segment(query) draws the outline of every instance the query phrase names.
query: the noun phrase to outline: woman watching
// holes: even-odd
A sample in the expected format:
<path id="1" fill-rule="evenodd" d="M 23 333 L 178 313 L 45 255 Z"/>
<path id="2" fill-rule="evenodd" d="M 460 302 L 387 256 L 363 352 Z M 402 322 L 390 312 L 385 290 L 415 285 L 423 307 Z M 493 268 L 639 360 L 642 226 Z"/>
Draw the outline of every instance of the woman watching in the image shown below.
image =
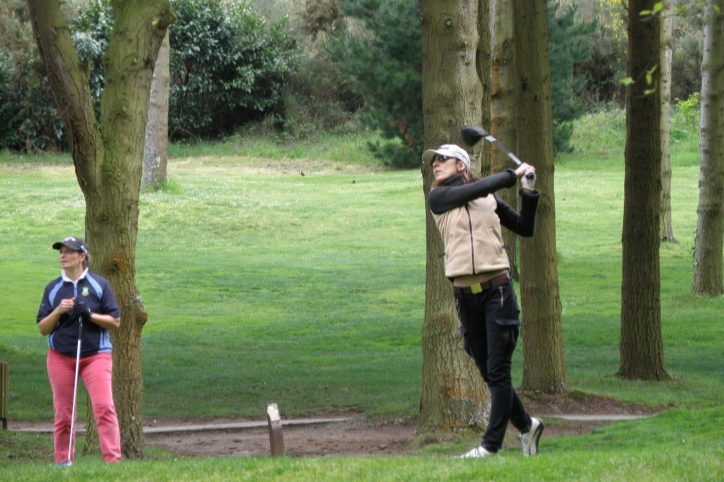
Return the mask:
<path id="1" fill-rule="evenodd" d="M 115 297 L 107 281 L 100 276 L 89 271 L 89 248 L 81 238 L 68 237 L 53 244 L 53 249 L 59 250 L 61 275 L 46 286 L 36 320 L 41 334 L 48 336 L 47 370 L 53 393 L 53 403 L 55 412 L 54 433 L 54 452 L 56 465 L 72 465 L 74 449 L 71 445 L 71 432 L 74 396 L 76 391 L 75 380 L 76 362 L 89 395 L 97 427 L 103 461 L 116 463 L 121 458 L 119 426 L 112 395 L 112 360 L 109 330 L 116 330 L 120 325 L 120 314 Z M 82 331 L 78 326 L 82 322 Z"/>

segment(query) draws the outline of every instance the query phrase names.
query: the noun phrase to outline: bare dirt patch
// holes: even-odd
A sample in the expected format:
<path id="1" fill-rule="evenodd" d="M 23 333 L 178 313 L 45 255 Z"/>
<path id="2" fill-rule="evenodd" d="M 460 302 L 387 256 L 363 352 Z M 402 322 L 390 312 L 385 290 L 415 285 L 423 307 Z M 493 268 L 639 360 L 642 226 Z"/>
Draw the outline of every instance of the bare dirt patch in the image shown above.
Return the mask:
<path id="1" fill-rule="evenodd" d="M 420 444 L 417 440 L 417 420 L 413 418 L 382 419 L 371 421 L 359 415 L 341 414 L 327 414 L 322 418 L 347 418 L 341 422 L 300 425 L 285 425 L 283 431 L 285 455 L 297 457 L 353 456 L 357 457 L 386 455 L 391 456 L 414 452 Z M 197 421 L 172 419 L 155 419 L 147 418 L 143 424 L 149 428 L 175 428 L 171 433 L 146 433 L 144 438 L 147 445 L 171 451 L 183 456 L 264 456 L 270 453 L 269 433 L 266 426 L 259 428 L 207 430 L 199 431 L 193 430 L 193 426 L 250 422 L 250 420 L 226 419 Z M 562 397 L 558 397 L 532 392 L 518 392 L 530 414 L 546 419 L 546 427 L 543 437 L 543 445 L 546 438 L 588 434 L 591 430 L 614 422 L 591 416 L 645 416 L 657 411 L 642 406 L 623 403 L 614 399 L 573 391 Z M 11 421 L 9 429 L 44 429 L 52 432 L 52 423 L 38 423 Z M 519 447 L 516 430 L 511 426 L 506 436 L 504 448 Z M 560 417 L 566 415 L 587 415 L 586 420 L 567 420 Z M 455 436 L 429 439 L 425 443 L 450 440 Z M 83 428 L 83 423 L 79 421 L 79 429 Z"/>
<path id="2" fill-rule="evenodd" d="M 365 421 L 359 416 L 347 421 L 320 424 L 285 426 L 283 432 L 285 455 L 297 457 L 397 455 L 407 452 L 410 444 L 415 437 L 417 425 L 414 420 L 397 419 L 372 422 Z M 270 451 L 269 433 L 266 427 L 240 430 L 227 430 L 196 432 L 182 432 L 145 435 L 145 440 L 148 445 L 176 452 L 185 456 L 253 456 L 268 455 Z M 157 426 L 165 425 L 174 421 L 158 421 Z"/>
<path id="3" fill-rule="evenodd" d="M 348 421 L 311 425 L 285 426 L 283 432 L 286 455 L 297 457 L 401 455 L 414 450 L 417 433 L 417 421 L 413 418 L 368 421 L 359 416 L 352 416 Z M 563 397 L 558 397 L 534 393 L 521 393 L 526 409 L 532 414 L 547 419 L 544 439 L 565 435 L 587 435 L 592 429 L 613 423 L 609 420 L 565 420 L 555 417 L 563 415 L 631 415 L 642 416 L 650 414 L 652 410 L 636 405 L 626 404 L 615 400 L 574 391 Z M 148 445 L 172 451 L 185 456 L 261 456 L 270 454 L 269 434 L 266 428 L 195 432 L 181 432 L 145 435 L 145 440 Z M 159 427 L 191 423 L 171 420 L 149 420 L 146 425 Z M 505 448 L 519 446 L 516 430 L 511 427 L 506 437 Z M 327 417 L 344 417 L 348 415 L 331 414 Z"/>

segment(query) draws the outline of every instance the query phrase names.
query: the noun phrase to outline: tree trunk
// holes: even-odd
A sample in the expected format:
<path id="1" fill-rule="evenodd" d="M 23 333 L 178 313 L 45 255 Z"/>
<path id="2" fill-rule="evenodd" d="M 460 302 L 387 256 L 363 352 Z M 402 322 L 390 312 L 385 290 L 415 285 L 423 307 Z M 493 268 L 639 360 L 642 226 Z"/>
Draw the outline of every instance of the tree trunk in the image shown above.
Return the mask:
<path id="1" fill-rule="evenodd" d="M 478 35 L 478 43 L 476 61 L 476 70 L 481 83 L 482 93 L 480 100 L 481 108 L 481 126 L 490 126 L 492 113 L 491 108 L 492 83 L 491 72 L 491 43 L 490 20 L 490 10 L 488 0 L 478 0 L 478 23 L 477 27 Z M 483 177 L 492 174 L 491 153 L 491 147 L 489 143 L 485 142 L 481 142 L 482 151 L 480 155 L 480 172 Z"/>
<path id="2" fill-rule="evenodd" d="M 89 396 L 86 401 L 86 427 L 82 453 L 84 455 L 89 455 L 101 452 L 100 451 L 100 444 L 98 432 L 93 413 L 91 398 Z"/>
<path id="3" fill-rule="evenodd" d="M 169 31 L 167 31 L 163 41 L 156 60 L 151 88 L 145 139 L 142 183 L 142 187 L 150 187 L 158 190 L 166 181 L 168 150 L 168 121 L 170 76 L 169 67 L 170 54 Z"/>
<path id="4" fill-rule="evenodd" d="M 629 379 L 652 380 L 664 380 L 669 378 L 664 366 L 660 313 L 660 292 L 659 233 L 661 180 L 660 105 L 660 84 L 659 69 L 655 69 L 659 59 L 660 25 L 658 17 L 642 18 L 639 12 L 653 9 L 655 0 L 630 0 L 628 22 L 628 76 L 635 81 L 628 85 L 626 96 L 626 131 L 624 204 L 622 246 L 622 294 L 620 351 L 621 359 L 619 376 Z M 650 83 L 646 81 L 647 71 L 651 77 Z"/>
<path id="5" fill-rule="evenodd" d="M 561 307 L 556 259 L 556 245 L 552 103 L 546 0 L 514 0 L 515 58 L 518 100 L 517 115 L 519 157 L 537 167 L 537 188 L 541 191 L 535 237 L 520 239 L 521 299 L 523 350 L 523 389 L 559 394 L 568 390 L 564 357 L 561 318 Z"/>
<path id="6" fill-rule="evenodd" d="M 671 181 L 672 173 L 670 161 L 670 136 L 671 110 L 670 106 L 671 94 L 671 71 L 673 50 L 671 40 L 672 32 L 673 4 L 668 1 L 663 3 L 663 9 L 660 15 L 661 21 L 661 44 L 659 66 L 660 64 L 661 90 L 661 171 L 662 187 L 660 201 L 660 237 L 661 241 L 675 243 L 679 242 L 674 238 L 671 214 Z"/>
<path id="7" fill-rule="evenodd" d="M 693 286 L 693 293 L 717 296 L 724 292 L 722 281 L 722 256 L 724 229 L 724 0 L 709 0 L 705 11 L 704 48 L 702 71 L 700 138 L 700 176 L 699 183 L 700 193 L 697 211 L 698 219 L 695 243 L 695 252 Z"/>
<path id="8" fill-rule="evenodd" d="M 431 213 L 426 208 L 426 245 L 427 251 L 425 319 L 422 332 L 423 374 L 419 429 L 420 433 L 474 426 L 482 426 L 487 423 L 489 411 L 489 395 L 475 363 L 464 351 L 450 282 L 444 277 L 443 243 Z M 420 0 L 422 34 L 422 79 L 425 143 L 427 148 L 435 148 L 444 143 L 462 144 L 460 127 L 467 124 L 479 125 L 482 120 L 482 86 L 476 70 L 478 5 L 477 0 Z M 434 180 L 432 170 L 423 166 L 423 192 L 426 197 Z"/>
<path id="9" fill-rule="evenodd" d="M 121 327 L 112 333 L 114 398 L 120 425 L 122 450 L 124 457 L 139 458 L 144 456 L 141 408 L 142 392 L 140 334 L 147 317 L 135 284 L 135 250 L 137 235 L 138 204 L 142 167 L 144 135 L 152 74 L 158 50 L 168 26 L 176 17 L 167 0 L 149 0 L 138 3 L 113 1 L 115 21 L 104 63 L 106 85 L 101 96 L 101 118 L 99 124 L 93 111 L 87 74 L 83 73 L 57 0 L 27 0 L 37 44 L 46 67 L 49 81 L 67 132 L 78 181 L 86 202 L 85 226 L 86 238 L 92 250 L 91 268 L 109 280 L 114 291 L 121 313 Z"/>
<path id="10" fill-rule="evenodd" d="M 513 10 L 513 4 L 508 1 L 498 1 L 494 12 L 494 39 L 492 51 L 492 107 L 491 134 L 499 140 L 501 144 L 510 148 L 517 146 L 516 104 L 515 55 L 515 44 Z M 511 275 L 514 280 L 519 281 L 517 235 L 509 230 L 503 229 L 503 237 L 509 258 Z M 503 152 L 497 149 L 493 149 L 491 163 L 493 172 L 499 172 L 511 166 L 509 159 Z M 517 189 L 506 189 L 497 193 L 505 202 L 512 206 L 517 206 Z"/>

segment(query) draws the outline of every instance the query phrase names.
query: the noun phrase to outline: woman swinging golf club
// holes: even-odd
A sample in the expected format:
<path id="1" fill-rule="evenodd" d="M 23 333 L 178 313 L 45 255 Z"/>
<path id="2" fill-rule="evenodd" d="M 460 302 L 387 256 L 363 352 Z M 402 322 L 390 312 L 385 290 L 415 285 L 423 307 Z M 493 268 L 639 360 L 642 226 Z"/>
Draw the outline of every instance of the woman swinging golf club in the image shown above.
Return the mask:
<path id="1" fill-rule="evenodd" d="M 533 189 L 535 181 L 535 168 L 522 162 L 515 170 L 510 169 L 479 180 L 472 174 L 468 153 L 457 145 L 446 144 L 435 150 L 428 150 L 423 155 L 423 162 L 434 170 L 435 181 L 427 198 L 427 202 L 442 236 L 445 252 L 445 276 L 452 281 L 457 311 L 460 319 L 465 351 L 473 358 L 483 378 L 489 386 L 491 397 L 490 419 L 481 444 L 462 456 L 475 458 L 493 456 L 501 449 L 509 420 L 521 433 L 520 438 L 524 456 L 538 454 L 538 442 L 544 427 L 541 419 L 529 417 L 511 383 L 511 360 L 518 338 L 520 325 L 518 304 L 509 273 L 509 261 L 503 245 L 501 225 L 522 236 L 533 236 L 535 219 L 540 192 Z M 519 213 L 499 198 L 494 192 L 515 186 L 520 177 L 522 188 L 520 192 L 522 208 Z"/>
<path id="2" fill-rule="evenodd" d="M 97 426 L 103 460 L 107 462 L 117 462 L 121 459 L 119 426 L 113 400 L 111 379 L 112 365 L 111 346 L 108 330 L 118 329 L 120 322 L 120 315 L 114 294 L 106 280 L 88 270 L 89 258 L 89 248 L 81 238 L 68 237 L 52 246 L 60 252 L 61 276 L 49 283 L 45 289 L 37 317 L 38 328 L 42 335 L 48 335 L 47 371 L 52 389 L 55 414 L 54 431 L 54 452 L 56 465 L 72 465 L 74 454 L 74 424 L 78 376 L 82 377 L 90 398 Z"/>

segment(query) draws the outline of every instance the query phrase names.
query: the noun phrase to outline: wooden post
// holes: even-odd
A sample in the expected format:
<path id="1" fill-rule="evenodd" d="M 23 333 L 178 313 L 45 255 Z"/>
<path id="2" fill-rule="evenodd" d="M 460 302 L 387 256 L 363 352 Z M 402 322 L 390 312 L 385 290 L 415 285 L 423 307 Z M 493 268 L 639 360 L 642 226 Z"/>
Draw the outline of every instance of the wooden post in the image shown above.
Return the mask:
<path id="1" fill-rule="evenodd" d="M 8 407 L 9 389 L 9 366 L 7 362 L 0 362 L 0 417 L 2 420 L 2 426 L 3 430 L 7 430 Z"/>
<path id="2" fill-rule="evenodd" d="M 276 403 L 272 403 L 267 406 L 267 414 L 271 452 L 271 456 L 284 456 L 284 447 L 282 425 L 278 407 Z"/>

